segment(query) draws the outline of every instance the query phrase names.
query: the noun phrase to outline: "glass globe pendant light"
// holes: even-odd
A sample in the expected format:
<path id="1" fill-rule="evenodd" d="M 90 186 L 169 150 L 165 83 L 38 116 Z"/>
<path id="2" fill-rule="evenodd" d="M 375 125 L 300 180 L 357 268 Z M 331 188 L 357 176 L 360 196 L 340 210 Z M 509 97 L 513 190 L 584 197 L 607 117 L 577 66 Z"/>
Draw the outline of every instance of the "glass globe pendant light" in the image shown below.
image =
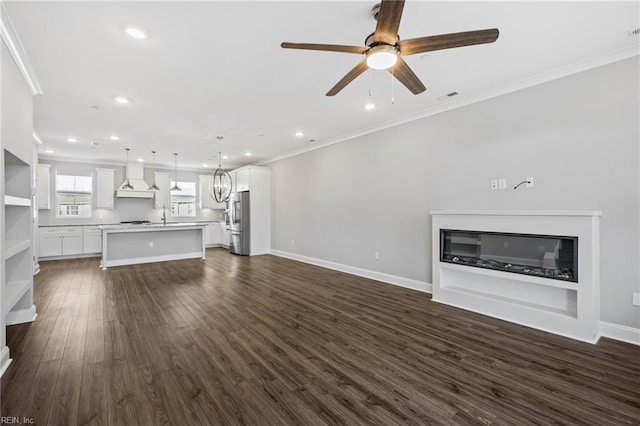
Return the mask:
<path id="1" fill-rule="evenodd" d="M 126 180 L 124 184 L 121 189 L 130 190 L 134 190 L 134 187 L 130 184 L 129 175 L 128 177 L 129 158 L 129 154 L 130 148 L 125 148 L 126 154 L 126 161 L 125 168 Z"/>
<path id="2" fill-rule="evenodd" d="M 178 186 L 177 169 L 177 159 L 178 153 L 173 153 L 174 157 L 175 167 L 175 177 L 174 186 L 170 188 L 170 191 L 182 191 L 182 189 Z"/>
<path id="3" fill-rule="evenodd" d="M 148 187 L 148 191 L 149 190 L 157 191 L 161 189 L 156 185 L 155 178 L 155 157 L 156 151 L 151 151 L 153 156 L 152 165 L 152 171 L 154 174 L 153 183 Z"/>
<path id="4" fill-rule="evenodd" d="M 218 167 L 213 174 L 213 178 L 210 184 L 209 192 L 211 197 L 218 203 L 226 202 L 229 198 L 232 190 L 232 182 L 230 174 L 223 169 L 222 170 L 221 159 L 222 161 L 221 146 L 223 136 L 217 136 L 220 145 L 219 156 L 218 154 L 219 162 Z"/>

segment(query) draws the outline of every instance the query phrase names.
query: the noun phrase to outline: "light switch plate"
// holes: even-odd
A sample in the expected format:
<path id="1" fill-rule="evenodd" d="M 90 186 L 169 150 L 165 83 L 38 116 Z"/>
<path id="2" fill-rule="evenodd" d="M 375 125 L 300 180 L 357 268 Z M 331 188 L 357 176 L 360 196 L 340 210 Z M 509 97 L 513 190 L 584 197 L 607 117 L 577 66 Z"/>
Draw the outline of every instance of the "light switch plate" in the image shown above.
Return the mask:
<path id="1" fill-rule="evenodd" d="M 632 302 L 634 306 L 640 306 L 640 293 L 635 293 L 634 291 L 633 296 L 633 302 Z"/>
<path id="2" fill-rule="evenodd" d="M 499 180 L 499 189 L 506 189 L 507 187 L 507 179 L 503 178 L 502 178 L 500 179 Z"/>
<path id="3" fill-rule="evenodd" d="M 497 179 L 493 179 L 492 181 L 491 179 L 490 188 L 493 189 L 498 189 L 498 181 Z"/>

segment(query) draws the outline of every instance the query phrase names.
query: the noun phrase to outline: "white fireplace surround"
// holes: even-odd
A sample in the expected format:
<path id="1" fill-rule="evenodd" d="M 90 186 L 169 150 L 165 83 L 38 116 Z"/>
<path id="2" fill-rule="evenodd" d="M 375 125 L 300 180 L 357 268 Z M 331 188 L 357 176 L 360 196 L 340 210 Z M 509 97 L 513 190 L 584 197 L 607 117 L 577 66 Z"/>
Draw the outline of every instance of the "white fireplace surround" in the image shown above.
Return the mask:
<path id="1" fill-rule="evenodd" d="M 564 336 L 596 344 L 599 337 L 599 221 L 601 211 L 480 211 L 443 210 L 432 212 L 433 301 L 454 306 Z M 440 262 L 440 229 L 523 234 L 569 236 L 578 238 L 578 283 L 462 265 Z"/>

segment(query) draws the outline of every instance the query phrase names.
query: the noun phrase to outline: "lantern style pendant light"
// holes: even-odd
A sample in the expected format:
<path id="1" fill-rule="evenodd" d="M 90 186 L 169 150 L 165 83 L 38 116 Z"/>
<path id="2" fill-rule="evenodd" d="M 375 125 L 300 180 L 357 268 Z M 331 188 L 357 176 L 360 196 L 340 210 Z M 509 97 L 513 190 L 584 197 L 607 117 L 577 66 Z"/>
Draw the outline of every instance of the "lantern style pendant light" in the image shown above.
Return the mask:
<path id="1" fill-rule="evenodd" d="M 156 151 L 151 151 L 152 153 L 153 158 L 152 163 L 153 183 L 148 188 L 148 190 L 158 191 L 160 188 L 156 185 L 155 178 L 155 157 Z"/>
<path id="2" fill-rule="evenodd" d="M 182 191 L 182 190 L 178 185 L 177 166 L 177 159 L 178 153 L 173 153 L 174 157 L 175 167 L 175 182 L 174 186 L 170 188 L 170 191 Z"/>
<path id="3" fill-rule="evenodd" d="M 130 190 L 134 190 L 134 187 L 130 184 L 129 175 L 128 177 L 129 158 L 129 154 L 130 148 L 125 148 L 126 154 L 126 158 L 125 171 L 126 179 L 124 184 L 121 189 Z"/>
<path id="4" fill-rule="evenodd" d="M 229 198 L 232 190 L 232 182 L 230 174 L 222 169 L 221 160 L 222 160 L 221 147 L 223 136 L 217 136 L 220 147 L 218 158 L 219 158 L 219 163 L 218 167 L 213 174 L 213 178 L 210 184 L 209 192 L 211 197 L 218 203 L 226 202 Z"/>

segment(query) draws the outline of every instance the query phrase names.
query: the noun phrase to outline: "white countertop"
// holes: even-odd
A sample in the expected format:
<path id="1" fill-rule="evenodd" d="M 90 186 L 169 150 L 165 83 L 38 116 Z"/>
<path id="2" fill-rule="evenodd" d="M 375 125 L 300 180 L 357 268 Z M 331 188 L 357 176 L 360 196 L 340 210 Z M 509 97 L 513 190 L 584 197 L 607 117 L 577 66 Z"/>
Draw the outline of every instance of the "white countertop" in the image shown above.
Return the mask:
<path id="1" fill-rule="evenodd" d="M 99 226 L 98 229 L 105 231 L 132 231 L 136 232 L 147 231 L 172 230 L 179 229 L 186 229 L 203 228 L 208 225 L 205 223 L 200 223 L 193 222 L 189 223 L 181 223 L 153 224 L 127 224 L 107 225 Z"/>
<path id="2" fill-rule="evenodd" d="M 118 226 L 123 225 L 128 226 L 131 224 L 124 224 L 112 222 L 113 223 L 73 223 L 63 224 L 59 223 L 49 224 L 39 224 L 38 228 L 57 227 L 79 227 L 86 226 L 84 227 Z M 187 222 L 190 224 L 200 224 L 205 225 L 215 223 L 225 224 L 225 220 L 195 220 L 197 221 Z M 185 224 L 185 222 L 168 222 L 167 225 L 172 225 L 172 226 Z M 152 222 L 152 225 L 157 225 L 164 226 L 161 222 Z"/>

